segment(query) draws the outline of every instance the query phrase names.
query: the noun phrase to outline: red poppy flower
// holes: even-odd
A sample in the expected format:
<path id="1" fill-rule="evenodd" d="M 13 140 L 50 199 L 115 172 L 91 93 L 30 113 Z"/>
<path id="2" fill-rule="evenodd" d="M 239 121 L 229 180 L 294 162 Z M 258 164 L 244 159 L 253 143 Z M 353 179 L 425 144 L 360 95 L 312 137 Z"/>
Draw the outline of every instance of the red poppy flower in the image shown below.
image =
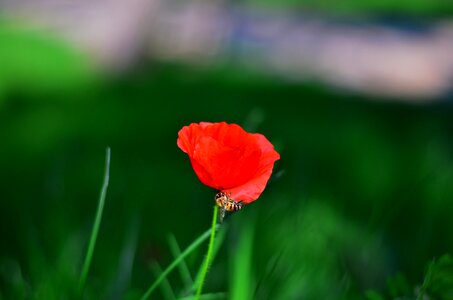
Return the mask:
<path id="1" fill-rule="evenodd" d="M 271 175 L 274 162 L 281 157 L 275 150 L 273 146 L 263 135 L 248 133 L 236 124 L 202 122 L 198 124 L 194 123 L 183 127 L 178 134 L 177 144 L 180 149 L 188 154 L 194 171 L 202 183 L 230 195 L 235 201 L 241 201 L 247 204 L 257 199 L 263 191 Z"/>

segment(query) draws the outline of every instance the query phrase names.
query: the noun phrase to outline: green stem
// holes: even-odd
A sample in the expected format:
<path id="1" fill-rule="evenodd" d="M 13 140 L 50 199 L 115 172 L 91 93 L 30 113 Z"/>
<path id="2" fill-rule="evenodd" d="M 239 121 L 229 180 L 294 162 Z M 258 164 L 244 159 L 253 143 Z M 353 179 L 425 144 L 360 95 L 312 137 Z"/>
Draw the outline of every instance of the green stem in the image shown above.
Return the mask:
<path id="1" fill-rule="evenodd" d="M 190 254 L 197 248 L 207 239 L 212 235 L 212 228 L 205 232 L 199 237 L 182 252 L 170 265 L 160 275 L 156 280 L 145 293 L 140 300 L 148 299 L 157 286 L 167 277 L 170 272 Z M 219 228 L 216 226 L 213 231 L 215 231 Z"/>
<path id="2" fill-rule="evenodd" d="M 216 236 L 215 243 L 214 241 L 214 246 L 211 258 L 211 260 L 214 260 L 225 238 L 226 232 L 226 225 L 228 224 L 222 224 L 222 226 L 223 230 L 219 231 L 219 232 Z M 200 267 L 197 273 L 196 278 L 192 285 L 191 290 L 196 291 L 199 284 L 201 280 L 201 276 L 204 269 L 205 260 L 202 265 Z"/>
<path id="3" fill-rule="evenodd" d="M 99 199 L 95 220 L 93 227 L 86 256 L 84 262 L 79 282 L 79 292 L 81 293 L 84 289 L 90 266 L 100 225 L 105 201 L 106 194 L 108 186 L 109 181 L 110 159 L 110 149 L 108 146 L 106 150 L 105 169 L 103 183 L 100 194 Z"/>
<path id="4" fill-rule="evenodd" d="M 212 255 L 215 237 L 217 221 L 218 209 L 217 205 L 215 205 L 214 208 L 213 218 L 212 222 L 210 239 L 207 253 L 204 265 L 204 268 L 202 272 L 200 283 L 198 287 L 196 296 L 195 300 L 199 300 L 201 295 L 203 286 L 209 267 L 210 260 Z"/>

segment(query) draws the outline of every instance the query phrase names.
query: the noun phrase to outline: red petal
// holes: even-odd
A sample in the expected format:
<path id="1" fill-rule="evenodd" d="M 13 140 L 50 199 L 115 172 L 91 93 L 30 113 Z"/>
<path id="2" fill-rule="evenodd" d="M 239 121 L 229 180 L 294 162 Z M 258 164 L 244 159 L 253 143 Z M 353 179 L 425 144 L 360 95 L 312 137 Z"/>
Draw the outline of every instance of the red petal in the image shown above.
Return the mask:
<path id="1" fill-rule="evenodd" d="M 259 134 L 254 134 L 255 137 L 258 143 L 261 148 L 262 153 L 257 171 L 251 180 L 240 186 L 230 189 L 225 189 L 224 192 L 231 193 L 231 198 L 237 201 L 242 201 L 245 203 L 249 203 L 255 201 L 260 195 L 263 191 L 272 173 L 273 165 L 276 160 L 280 159 L 280 155 L 275 151 L 273 146 L 263 135 Z"/>
<path id="2" fill-rule="evenodd" d="M 274 162 L 280 158 L 279 154 L 275 151 L 271 143 L 262 134 L 251 134 L 246 132 L 239 126 L 235 124 L 202 122 L 198 124 L 194 123 L 181 129 L 178 134 L 177 144 L 180 149 L 188 154 L 195 172 L 202 183 L 219 190 L 231 192 L 233 199 L 247 203 L 256 200 L 264 189 L 271 175 Z"/>

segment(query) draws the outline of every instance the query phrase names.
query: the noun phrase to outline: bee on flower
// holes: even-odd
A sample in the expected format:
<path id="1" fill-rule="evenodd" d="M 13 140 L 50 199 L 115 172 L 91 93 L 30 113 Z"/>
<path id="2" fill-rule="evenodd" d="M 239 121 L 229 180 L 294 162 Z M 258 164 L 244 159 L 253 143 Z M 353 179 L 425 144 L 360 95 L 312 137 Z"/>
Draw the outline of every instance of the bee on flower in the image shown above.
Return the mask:
<path id="1" fill-rule="evenodd" d="M 216 194 L 215 199 L 217 205 L 221 210 L 220 220 L 222 221 L 225 215 L 225 211 L 232 212 L 237 211 L 242 209 L 243 205 L 241 202 L 237 202 L 229 197 L 230 196 L 223 192 L 220 192 Z"/>

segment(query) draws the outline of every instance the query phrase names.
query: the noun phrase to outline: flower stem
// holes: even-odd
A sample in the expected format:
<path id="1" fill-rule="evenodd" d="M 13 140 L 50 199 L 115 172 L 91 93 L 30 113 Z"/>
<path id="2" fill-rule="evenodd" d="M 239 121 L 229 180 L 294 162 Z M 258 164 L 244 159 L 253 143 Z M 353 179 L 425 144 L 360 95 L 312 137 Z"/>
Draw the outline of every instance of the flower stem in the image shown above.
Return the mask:
<path id="1" fill-rule="evenodd" d="M 214 207 L 213 217 L 212 222 L 210 239 L 207 253 L 206 258 L 204 263 L 204 267 L 202 273 L 200 283 L 198 287 L 195 299 L 199 300 L 201 295 L 203 286 L 209 267 L 210 260 L 213 252 L 213 249 L 217 224 L 218 207 L 216 204 Z"/>
<path id="2" fill-rule="evenodd" d="M 207 240 L 211 233 L 212 236 L 212 229 L 209 229 L 201 235 L 180 254 L 170 265 L 166 268 L 149 288 L 142 297 L 141 300 L 145 300 L 148 299 L 157 286 L 164 280 L 173 269 L 177 266 L 190 254 L 196 249 L 206 240 Z M 219 228 L 215 225 L 214 231 Z"/>

